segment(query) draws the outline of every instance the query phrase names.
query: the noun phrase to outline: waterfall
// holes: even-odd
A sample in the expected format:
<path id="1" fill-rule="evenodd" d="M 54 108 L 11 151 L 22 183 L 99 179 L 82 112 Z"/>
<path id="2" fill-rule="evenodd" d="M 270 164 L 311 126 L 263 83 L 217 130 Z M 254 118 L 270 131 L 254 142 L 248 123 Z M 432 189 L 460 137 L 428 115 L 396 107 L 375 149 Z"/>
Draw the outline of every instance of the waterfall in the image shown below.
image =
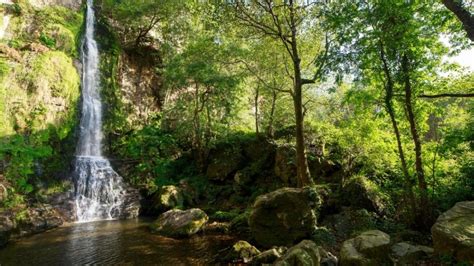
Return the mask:
<path id="1" fill-rule="evenodd" d="M 93 0 L 87 0 L 86 25 L 81 54 L 82 56 L 83 73 L 82 80 L 82 113 L 80 123 L 80 133 L 74 165 L 75 197 L 77 221 L 82 222 L 100 220 L 117 219 L 122 215 L 122 211 L 126 208 L 124 198 L 127 193 L 125 186 L 121 177 L 112 168 L 107 158 L 103 157 L 101 148 L 103 136 L 102 131 L 102 105 L 100 93 L 99 58 L 99 53 L 97 43 L 94 37 L 95 18 L 93 6 Z"/>

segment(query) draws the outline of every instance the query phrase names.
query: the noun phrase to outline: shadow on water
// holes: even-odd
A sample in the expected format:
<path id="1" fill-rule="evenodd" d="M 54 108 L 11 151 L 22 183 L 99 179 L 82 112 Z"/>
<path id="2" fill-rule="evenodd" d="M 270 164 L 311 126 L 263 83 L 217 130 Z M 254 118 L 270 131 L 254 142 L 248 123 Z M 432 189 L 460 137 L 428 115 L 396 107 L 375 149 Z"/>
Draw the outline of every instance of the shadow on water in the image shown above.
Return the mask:
<path id="1" fill-rule="evenodd" d="M 201 235 L 192 237 L 188 239 L 173 239 L 151 234 L 148 229 L 148 221 L 139 219 L 123 221 L 109 221 L 75 224 L 37 235 L 10 244 L 0 251 L 0 265 L 83 265 L 87 264 L 112 265 L 203 265 L 212 264 L 219 250 L 229 246 L 235 241 L 232 237 L 221 235 Z"/>

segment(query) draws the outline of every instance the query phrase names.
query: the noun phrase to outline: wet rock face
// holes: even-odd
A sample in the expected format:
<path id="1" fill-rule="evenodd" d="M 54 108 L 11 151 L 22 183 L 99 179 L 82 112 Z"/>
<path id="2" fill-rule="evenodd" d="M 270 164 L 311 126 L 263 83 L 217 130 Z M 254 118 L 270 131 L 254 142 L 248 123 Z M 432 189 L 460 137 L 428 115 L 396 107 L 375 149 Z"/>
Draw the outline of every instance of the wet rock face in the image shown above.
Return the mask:
<path id="1" fill-rule="evenodd" d="M 11 238 L 16 238 L 39 233 L 55 228 L 63 224 L 64 221 L 62 215 L 53 207 L 47 204 L 43 204 L 39 207 L 31 207 L 21 212 L 16 212 L 8 211 L 0 213 L 0 247 L 6 245 Z"/>
<path id="2" fill-rule="evenodd" d="M 387 263 L 390 244 L 390 236 L 382 231 L 376 230 L 371 230 L 363 233 L 354 238 L 345 241 L 342 246 L 340 253 L 340 264 L 343 265 L 379 265 Z"/>
<path id="3" fill-rule="evenodd" d="M 118 218 L 121 219 L 128 219 L 135 218 L 139 216 L 141 206 L 140 201 L 140 194 L 138 190 L 131 187 L 126 187 L 122 205 L 121 208 L 120 214 Z"/>
<path id="4" fill-rule="evenodd" d="M 249 219 L 249 224 L 252 235 L 259 244 L 265 247 L 293 244 L 293 243 L 311 235 L 316 230 L 316 215 L 314 210 L 319 203 L 319 198 L 316 191 L 311 188 L 283 188 L 258 197 L 253 205 Z"/>
<path id="5" fill-rule="evenodd" d="M 59 193 L 49 198 L 48 201 L 56 210 L 64 221 L 67 222 L 73 222 L 77 220 L 76 211 L 76 205 L 74 201 L 74 196 L 72 192 L 67 192 L 63 193 Z"/>
<path id="6" fill-rule="evenodd" d="M 195 209 L 181 210 L 176 209 L 168 211 L 159 216 L 157 220 L 150 226 L 153 232 L 166 236 L 175 237 L 185 237 L 190 236 L 200 231 L 205 224 L 208 220 L 208 216 L 201 209 L 193 208 Z"/>
<path id="7" fill-rule="evenodd" d="M 134 50 L 125 52 L 120 56 L 117 77 L 119 84 L 119 89 L 116 96 L 123 106 L 126 111 L 127 121 L 130 125 L 145 124 L 152 119 L 153 115 L 160 111 L 163 99 L 163 92 L 161 89 L 161 78 L 157 73 L 155 67 L 160 64 L 159 59 L 159 51 L 155 50 L 151 47 L 143 48 L 149 50 L 137 51 Z"/>
<path id="8" fill-rule="evenodd" d="M 274 265 L 279 266 L 305 265 L 337 265 L 338 261 L 336 257 L 322 248 L 316 245 L 313 241 L 308 240 L 304 240 L 296 245 L 292 247 L 280 258 L 276 261 Z"/>
<path id="9" fill-rule="evenodd" d="M 474 201 L 465 201 L 463 202 L 459 202 L 452 208 L 439 216 L 436 222 L 431 229 L 434 247 L 435 252 L 440 254 L 454 256 L 459 262 L 466 261 L 470 263 L 474 263 Z"/>
<path id="10" fill-rule="evenodd" d="M 46 231 L 57 227 L 63 224 L 63 221 L 60 214 L 50 205 L 45 205 L 42 207 L 28 209 L 26 217 L 20 220 L 17 227 L 20 232 L 20 236 L 34 234 Z"/>

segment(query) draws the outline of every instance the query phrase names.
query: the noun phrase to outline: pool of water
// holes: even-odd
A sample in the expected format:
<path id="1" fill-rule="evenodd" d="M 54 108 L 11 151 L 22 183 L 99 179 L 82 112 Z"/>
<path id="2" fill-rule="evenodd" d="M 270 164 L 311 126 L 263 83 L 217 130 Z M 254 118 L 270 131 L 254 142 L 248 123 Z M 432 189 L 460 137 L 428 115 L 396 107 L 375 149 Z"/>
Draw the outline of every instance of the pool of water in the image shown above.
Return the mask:
<path id="1" fill-rule="evenodd" d="M 4 248 L 0 250 L 0 265 L 82 265 L 86 264 L 105 265 L 204 265 L 213 264 L 219 255 L 219 251 L 233 244 L 236 240 L 231 237 L 224 235 L 198 235 L 185 239 L 173 239 L 151 234 L 148 229 L 149 221 L 141 219 L 121 221 L 107 221 L 77 224 L 73 224 L 40 234 L 25 238 L 9 244 Z"/>

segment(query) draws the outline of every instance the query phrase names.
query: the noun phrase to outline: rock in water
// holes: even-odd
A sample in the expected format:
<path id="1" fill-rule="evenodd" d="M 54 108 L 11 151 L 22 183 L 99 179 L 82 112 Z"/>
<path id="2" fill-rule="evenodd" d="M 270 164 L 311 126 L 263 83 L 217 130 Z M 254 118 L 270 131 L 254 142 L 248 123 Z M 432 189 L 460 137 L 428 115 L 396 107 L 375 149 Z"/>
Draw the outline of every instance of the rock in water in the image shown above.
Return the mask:
<path id="1" fill-rule="evenodd" d="M 201 209 L 193 208 L 195 209 L 183 210 L 178 210 L 176 209 L 168 211 L 159 216 L 157 220 L 151 225 L 151 229 L 155 232 L 165 236 L 176 237 L 186 237 L 194 234 L 201 230 L 203 226 L 208 220 L 208 216 Z"/>
<path id="2" fill-rule="evenodd" d="M 474 263 L 474 201 L 457 202 L 454 207 L 439 216 L 436 222 L 431 229 L 435 253 L 436 252 L 440 254 L 454 256 L 459 261 L 466 261 L 470 263 Z"/>
<path id="3" fill-rule="evenodd" d="M 371 230 L 365 232 L 354 238 L 345 241 L 342 246 L 340 253 L 340 261 L 341 265 L 378 265 L 387 263 L 390 241 L 390 236 L 382 231 L 376 230 Z"/>
<path id="4" fill-rule="evenodd" d="M 245 241 L 241 240 L 232 246 L 232 248 L 225 258 L 225 261 L 230 262 L 238 262 L 243 261 L 241 262 L 247 263 L 255 256 L 260 254 L 260 251 L 249 243 Z"/>
<path id="5" fill-rule="evenodd" d="M 319 203 L 319 197 L 314 189 L 308 187 L 306 188 L 283 188 L 258 197 L 253 205 L 249 219 L 249 224 L 252 235 L 259 244 L 265 247 L 277 246 L 291 244 L 311 235 L 316 230 L 316 216 L 314 210 Z"/>
<path id="6" fill-rule="evenodd" d="M 329 265 L 327 266 L 337 265 L 337 258 L 333 255 L 322 248 L 316 245 L 313 241 L 308 240 L 304 240 L 296 245 L 292 247 L 280 258 L 275 262 L 274 266 L 282 266 L 305 265 L 312 265 L 316 266 L 323 265 Z"/>

